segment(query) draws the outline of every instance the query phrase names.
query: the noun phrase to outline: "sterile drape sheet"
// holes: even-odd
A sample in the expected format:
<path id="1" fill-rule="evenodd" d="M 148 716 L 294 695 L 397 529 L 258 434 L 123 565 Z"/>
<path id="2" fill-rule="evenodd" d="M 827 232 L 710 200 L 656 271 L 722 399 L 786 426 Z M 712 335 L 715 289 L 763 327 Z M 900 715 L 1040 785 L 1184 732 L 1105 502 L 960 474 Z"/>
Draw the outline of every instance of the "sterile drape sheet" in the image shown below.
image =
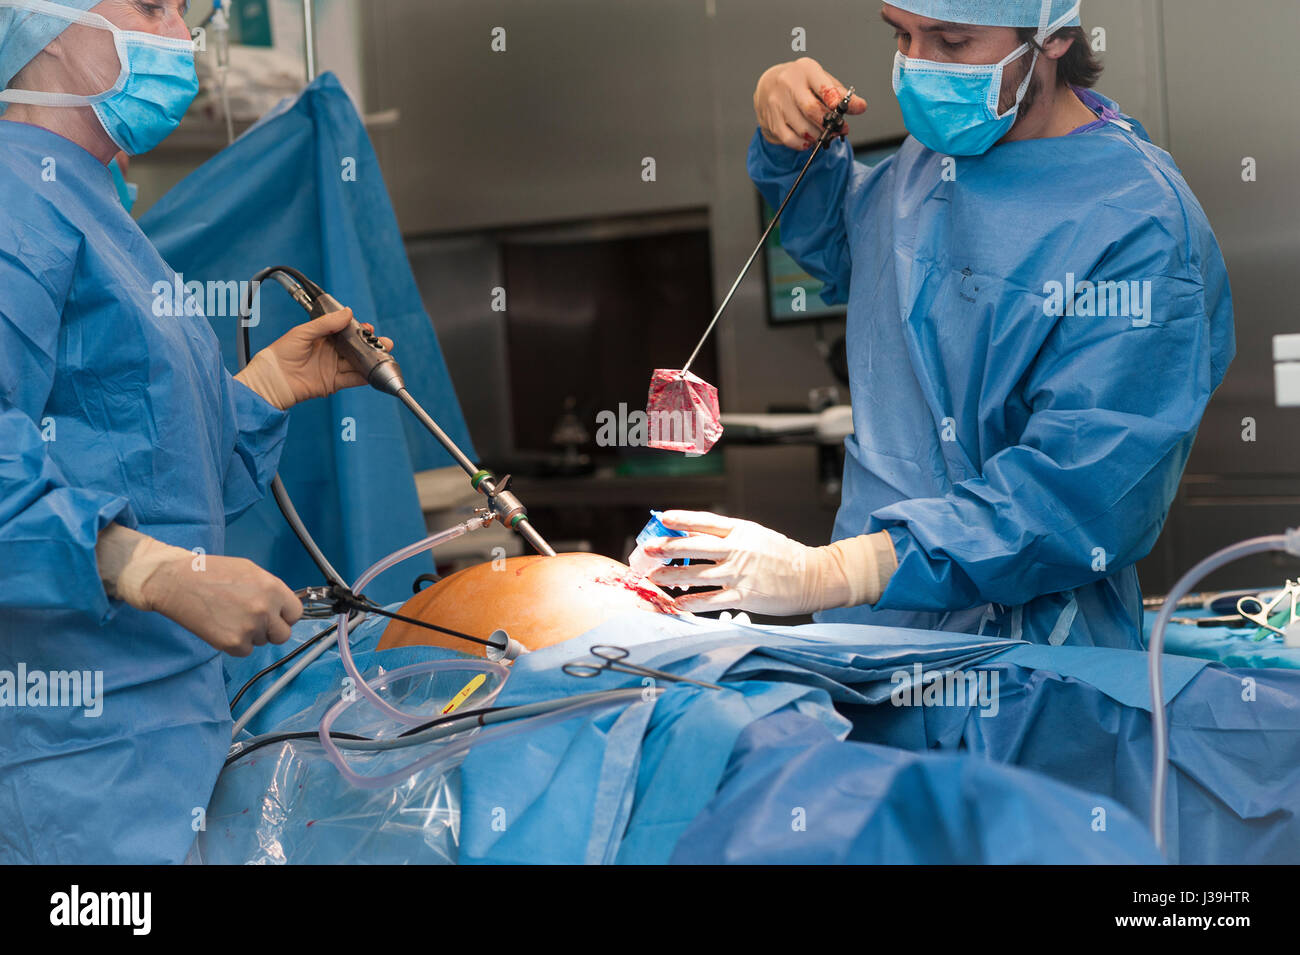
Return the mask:
<path id="1" fill-rule="evenodd" d="M 223 774 L 212 818 L 229 827 L 223 842 L 210 833 L 199 840 L 211 859 L 245 861 L 230 846 L 253 846 L 260 861 L 357 857 L 348 839 L 387 849 L 370 861 L 547 862 L 1039 862 L 1154 862 L 1159 858 L 1148 832 L 1151 748 L 1145 653 L 1104 648 L 1045 647 L 965 635 L 862 626 L 759 627 L 629 614 L 571 641 L 519 659 L 496 706 L 640 684 L 638 676 L 606 673 L 593 682 L 564 676 L 558 668 L 600 642 L 628 646 L 636 663 L 729 686 L 724 693 L 675 684 L 658 700 L 573 720 L 475 748 L 453 774 L 414 776 L 403 790 L 367 794 L 341 786 L 317 744 L 284 744 L 264 750 L 260 762 Z M 1229 669 L 1207 661 L 1169 655 L 1164 664 L 1171 728 L 1169 861 L 1188 863 L 1296 862 L 1300 852 L 1300 672 Z M 309 724 L 338 691 L 342 670 L 331 652 L 318 665 L 321 669 L 256 730 Z M 900 706 L 913 682 L 953 671 L 983 676 L 990 698 Z M 392 668 L 411 661 L 413 650 L 373 652 L 382 622 L 358 632 L 359 666 Z M 231 689 L 292 644 L 238 662 Z M 413 840 L 383 839 L 386 826 L 409 832 L 416 817 L 429 822 Z"/>

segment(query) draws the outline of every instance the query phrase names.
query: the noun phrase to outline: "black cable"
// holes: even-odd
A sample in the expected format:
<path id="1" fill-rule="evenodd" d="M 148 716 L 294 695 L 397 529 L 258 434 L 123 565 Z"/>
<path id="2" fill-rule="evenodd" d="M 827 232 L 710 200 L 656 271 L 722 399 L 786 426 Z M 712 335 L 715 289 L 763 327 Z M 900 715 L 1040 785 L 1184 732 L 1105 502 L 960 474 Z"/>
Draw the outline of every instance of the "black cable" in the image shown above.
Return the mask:
<path id="1" fill-rule="evenodd" d="M 345 595 L 334 594 L 338 599 L 336 606 L 365 613 L 372 613 L 476 643 L 498 650 L 504 651 L 505 647 L 454 630 L 389 611 L 364 598 L 358 598 L 344 587 Z M 261 670 L 244 684 L 231 701 L 230 708 L 233 717 L 236 706 L 252 686 L 266 676 L 287 664 L 311 647 L 330 636 L 338 628 L 337 622 L 316 634 L 289 653 Z"/>
<path id="2" fill-rule="evenodd" d="M 338 604 L 349 609 L 375 614 L 479 644 L 498 650 L 505 650 L 502 646 L 447 628 L 392 612 L 380 607 L 367 599 L 357 597 L 344 587 L 347 596 L 339 599 Z M 248 680 L 231 700 L 230 707 L 232 716 L 239 702 L 254 685 L 266 676 L 287 664 L 310 648 L 333 633 L 338 628 L 336 623 L 316 634 L 288 654 L 264 668 Z"/>
<path id="3" fill-rule="evenodd" d="M 337 623 L 330 626 L 303 643 L 288 654 L 264 668 L 246 682 L 230 702 L 232 716 L 236 706 L 251 687 L 265 676 L 288 663 L 317 643 L 327 637 L 337 629 Z"/>
<path id="4" fill-rule="evenodd" d="M 267 746 L 282 742 L 295 741 L 319 740 L 319 733 L 314 731 L 284 733 L 258 740 L 236 754 L 228 756 L 223 765 L 223 770 L 249 754 Z M 330 733 L 330 738 L 357 741 L 370 741 L 370 738 L 353 734 L 341 733 Z"/>
<path id="5" fill-rule="evenodd" d="M 353 594 L 348 588 L 332 588 L 332 594 L 336 600 L 335 608 L 341 610 L 342 608 L 353 609 L 375 614 L 471 642 L 497 650 L 506 650 L 504 646 L 426 621 L 423 621 L 384 609 L 363 596 Z"/>
<path id="6" fill-rule="evenodd" d="M 289 276 L 299 283 L 313 298 L 319 298 L 325 294 L 324 289 L 301 272 L 293 268 L 285 266 L 272 267 L 271 272 L 279 272 Z"/>
<path id="7" fill-rule="evenodd" d="M 250 283 L 244 300 L 241 304 L 240 331 L 238 338 L 238 357 L 241 372 L 251 360 L 252 353 L 249 321 L 252 313 L 252 297 L 263 282 L 278 275 L 283 275 L 293 280 L 301 291 L 311 294 L 323 294 L 317 285 L 296 270 L 281 265 L 259 271 Z M 332 566 L 308 531 L 293 505 L 278 473 L 272 480 L 272 492 L 281 513 L 312 560 L 328 581 L 346 588 L 346 583 L 341 576 Z M 294 292 L 286 287 L 286 291 Z"/>
<path id="8" fill-rule="evenodd" d="M 438 726 L 465 720 L 472 720 L 481 723 L 482 717 L 488 714 L 519 708 L 521 705 L 506 707 L 487 707 L 439 717 L 401 733 L 398 738 L 410 736 Z M 223 769 L 256 750 L 283 742 L 319 740 L 319 733 L 315 731 L 300 731 L 277 734 L 256 740 L 238 753 L 228 756 L 224 764 Z M 346 733 L 330 732 L 330 738 L 357 741 L 374 742 L 375 738 Z"/>
<path id="9" fill-rule="evenodd" d="M 438 716 L 424 723 L 405 730 L 394 738 L 403 738 L 413 736 L 439 726 L 465 721 L 472 721 L 484 727 L 483 719 L 486 715 L 531 708 L 535 704 L 513 704 L 508 706 L 485 707 Z M 283 742 L 320 740 L 319 731 L 299 731 L 276 734 L 254 740 L 239 752 L 228 756 L 223 765 L 223 770 L 252 752 L 265 747 Z M 361 742 L 379 742 L 377 738 L 331 731 L 329 738 Z M 592 694 L 588 696 L 600 696 L 603 694 Z"/>
<path id="10" fill-rule="evenodd" d="M 492 707 L 481 708 L 457 714 L 452 714 L 435 718 L 427 722 L 413 727 L 399 734 L 398 738 L 411 736 L 442 725 L 461 719 L 476 718 L 481 723 L 482 716 L 517 708 L 525 704 L 517 704 L 512 706 Z"/>

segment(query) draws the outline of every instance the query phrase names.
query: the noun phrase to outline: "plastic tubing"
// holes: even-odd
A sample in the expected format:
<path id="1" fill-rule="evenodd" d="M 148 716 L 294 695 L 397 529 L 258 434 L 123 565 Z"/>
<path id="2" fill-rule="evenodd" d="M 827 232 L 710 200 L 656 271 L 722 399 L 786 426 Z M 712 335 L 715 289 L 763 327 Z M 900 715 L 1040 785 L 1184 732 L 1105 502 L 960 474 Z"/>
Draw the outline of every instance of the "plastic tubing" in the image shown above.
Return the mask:
<path id="1" fill-rule="evenodd" d="M 347 673 L 360 693 L 386 716 L 405 725 L 413 725 L 429 721 L 429 714 L 408 713 L 393 706 L 383 699 L 368 682 L 363 679 L 357 668 L 350 651 L 349 632 L 349 614 L 345 612 L 337 617 L 338 626 L 337 637 L 340 657 Z M 361 575 L 351 589 L 354 594 L 361 595 L 368 584 L 379 575 L 397 564 L 434 548 L 482 526 L 480 519 L 473 518 L 463 523 L 397 551 L 373 565 Z M 401 669 L 411 676 L 416 672 L 433 672 L 438 669 L 449 669 L 431 664 L 417 664 Z M 509 670 L 497 663 L 495 672 L 499 672 L 503 681 Z M 390 673 L 376 678 L 378 683 L 389 683 L 393 678 Z M 453 663 L 464 670 L 469 668 L 459 661 L 440 661 Z"/>
<path id="2" fill-rule="evenodd" d="M 346 625 L 319 643 L 306 653 L 245 710 L 234 724 L 232 738 L 237 736 L 262 709 L 304 670 L 338 642 L 345 669 L 358 687 L 366 686 L 356 671 L 346 639 L 340 640 L 340 636 L 346 637 L 347 629 Z M 453 540 L 480 526 L 478 519 L 472 519 L 401 550 L 380 561 L 360 578 L 367 583 L 377 574 L 399 562 Z M 345 612 L 338 618 L 345 622 L 350 614 Z M 385 711 L 393 709 L 384 703 Z M 352 592 L 360 593 L 359 585 Z M 371 690 L 369 696 L 378 699 Z M 391 678 L 386 674 L 385 681 Z M 422 717 L 421 722 L 428 718 Z"/>
<path id="3" fill-rule="evenodd" d="M 340 749 L 360 751 L 389 751 L 440 740 L 466 732 L 467 727 L 475 724 L 485 726 L 522 720 L 546 714 L 561 708 L 578 706 L 583 703 L 609 702 L 614 703 L 622 702 L 629 689 L 644 695 L 645 687 L 602 691 L 512 706 L 487 712 L 464 711 L 460 718 L 436 725 L 419 732 L 390 738 L 357 740 L 342 738 L 333 741 Z M 663 688 L 654 688 L 651 692 L 657 695 L 662 694 Z"/>
<path id="4" fill-rule="evenodd" d="M 408 677 L 437 672 L 457 671 L 499 676 L 497 684 L 484 699 L 482 705 L 490 705 L 504 685 L 510 670 L 500 663 L 492 661 L 444 660 L 410 665 L 379 675 L 369 682 L 362 677 L 350 652 L 349 629 L 349 612 L 345 611 L 337 617 L 336 641 L 344 668 L 357 691 L 383 714 L 403 725 L 416 725 L 430 720 L 430 713 L 410 713 L 394 707 L 378 694 L 377 687 Z M 425 761 L 383 777 L 368 777 L 353 772 L 330 736 L 334 721 L 357 700 L 346 696 L 332 706 L 320 720 L 318 734 L 328 758 L 349 782 L 362 788 L 379 788 L 396 783 L 421 767 Z M 352 588 L 353 593 L 361 595 L 365 587 L 379 575 L 397 564 L 434 548 L 482 526 L 481 519 L 473 518 L 447 530 L 401 549 L 375 563 L 360 576 Z"/>
<path id="5" fill-rule="evenodd" d="M 235 723 L 232 732 L 232 738 L 236 737 L 263 708 L 305 669 L 317 659 L 337 641 L 337 630 L 305 653 L 241 714 Z"/>
<path id="6" fill-rule="evenodd" d="M 474 746 L 495 741 L 564 721 L 588 711 L 621 704 L 644 701 L 644 688 L 635 687 L 572 698 L 577 702 L 554 701 L 518 708 L 535 712 L 548 704 L 566 703 L 529 719 L 509 717 L 506 710 L 498 719 L 510 719 L 442 745 L 430 753 L 396 771 L 381 775 L 371 776 L 356 773 L 347 764 L 336 742 L 329 735 L 334 720 L 351 702 L 340 701 L 322 717 L 320 738 L 328 757 L 347 781 L 358 788 L 369 789 L 385 788 L 402 783 L 416 773 L 435 765 L 443 766 L 468 753 Z M 428 666 L 440 669 L 470 669 L 472 665 L 461 661 L 439 661 Z M 479 665 L 493 666 L 498 665 L 480 661 Z M 462 732 L 474 726 L 471 722 Z"/>
<path id="7" fill-rule="evenodd" d="M 1151 811 L 1151 829 L 1156 843 L 1162 854 L 1166 854 L 1165 825 L 1165 796 L 1167 785 L 1169 750 L 1169 732 L 1163 696 L 1163 682 L 1160 664 L 1166 628 L 1180 599 L 1188 593 L 1206 576 L 1225 565 L 1248 556 L 1271 551 L 1284 551 L 1300 557 L 1300 530 L 1288 530 L 1285 535 L 1273 535 L 1250 539 L 1227 547 L 1202 560 L 1180 578 L 1162 605 L 1152 629 L 1148 659 L 1152 704 L 1153 771 Z"/>

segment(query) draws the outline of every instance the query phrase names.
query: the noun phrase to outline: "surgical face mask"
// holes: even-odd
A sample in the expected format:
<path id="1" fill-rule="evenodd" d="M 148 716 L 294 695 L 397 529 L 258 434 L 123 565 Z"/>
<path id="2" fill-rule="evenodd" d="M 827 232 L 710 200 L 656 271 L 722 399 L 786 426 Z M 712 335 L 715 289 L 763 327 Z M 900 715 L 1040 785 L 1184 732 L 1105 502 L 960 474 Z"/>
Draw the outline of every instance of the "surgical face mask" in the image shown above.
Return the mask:
<path id="1" fill-rule="evenodd" d="M 896 54 L 893 75 L 893 86 L 901 106 L 907 130 L 923 144 L 936 152 L 957 156 L 981 156 L 1006 135 L 1014 125 L 1037 63 L 1038 51 L 1026 42 L 997 64 L 975 65 L 936 62 L 909 58 L 900 52 Z M 1033 48 L 1033 60 L 1017 92 L 1015 104 L 1003 114 L 998 113 L 1005 69 Z"/>
<path id="2" fill-rule="evenodd" d="M 0 8 L 13 8 L 39 20 L 39 29 L 60 40 L 68 70 L 67 85 L 78 92 L 61 92 L 14 89 L 0 90 L 0 102 L 55 107 L 90 107 L 111 140 L 128 155 L 138 155 L 156 147 L 177 128 L 199 90 L 193 41 L 161 37 L 143 32 L 122 30 L 100 15 L 41 0 L 0 0 Z"/>
<path id="3" fill-rule="evenodd" d="M 151 151 L 176 129 L 199 91 L 192 41 L 173 40 L 142 33 L 121 31 L 118 35 L 127 52 L 127 78 L 124 87 L 93 107 L 108 136 L 129 156 Z"/>

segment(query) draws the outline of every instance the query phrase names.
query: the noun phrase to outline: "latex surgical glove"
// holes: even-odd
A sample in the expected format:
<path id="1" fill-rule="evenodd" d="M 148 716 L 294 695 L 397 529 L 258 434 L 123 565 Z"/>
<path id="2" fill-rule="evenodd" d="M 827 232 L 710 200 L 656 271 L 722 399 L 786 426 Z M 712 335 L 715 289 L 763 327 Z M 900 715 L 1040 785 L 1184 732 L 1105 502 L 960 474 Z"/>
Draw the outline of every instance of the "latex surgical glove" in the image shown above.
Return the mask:
<path id="1" fill-rule="evenodd" d="M 349 308 L 299 325 L 254 356 L 246 368 L 234 377 L 276 407 L 284 411 L 305 400 L 331 395 L 341 389 L 366 385 L 367 380 L 338 354 L 327 337 L 344 329 L 354 316 Z M 391 351 L 395 345 L 390 339 L 380 338 L 385 350 Z M 373 332 L 372 326 L 364 325 L 368 332 Z"/>
<path id="2" fill-rule="evenodd" d="M 697 612 L 730 608 L 777 616 L 787 616 L 876 602 L 898 565 L 891 538 L 884 532 L 845 540 L 823 547 L 809 547 L 753 522 L 700 512 L 668 511 L 660 518 L 667 528 L 688 532 L 686 538 L 666 538 L 645 547 L 647 555 L 661 559 L 689 558 L 693 563 L 684 567 L 660 565 L 648 577 L 661 588 L 719 587 L 713 591 L 679 596 L 675 602 L 680 609 Z M 700 559 L 713 564 L 697 564 Z"/>
<path id="3" fill-rule="evenodd" d="M 848 88 L 826 71 L 816 60 L 805 57 L 796 61 L 779 64 L 768 69 L 759 79 L 754 96 L 754 107 L 762 135 L 769 142 L 800 150 L 812 147 L 821 136 L 823 119 L 828 110 L 839 105 Z M 862 97 L 855 95 L 850 102 L 848 113 L 857 116 L 866 112 L 868 104 Z M 847 121 L 839 135 L 847 136 L 849 130 Z"/>
<path id="4" fill-rule="evenodd" d="M 145 612 L 159 612 L 220 651 L 238 657 L 249 656 L 255 646 L 288 641 L 292 625 L 302 617 L 302 605 L 292 590 L 280 580 L 246 559 L 207 555 L 200 556 L 115 524 L 101 532 L 96 549 L 99 572 L 109 595 Z"/>

